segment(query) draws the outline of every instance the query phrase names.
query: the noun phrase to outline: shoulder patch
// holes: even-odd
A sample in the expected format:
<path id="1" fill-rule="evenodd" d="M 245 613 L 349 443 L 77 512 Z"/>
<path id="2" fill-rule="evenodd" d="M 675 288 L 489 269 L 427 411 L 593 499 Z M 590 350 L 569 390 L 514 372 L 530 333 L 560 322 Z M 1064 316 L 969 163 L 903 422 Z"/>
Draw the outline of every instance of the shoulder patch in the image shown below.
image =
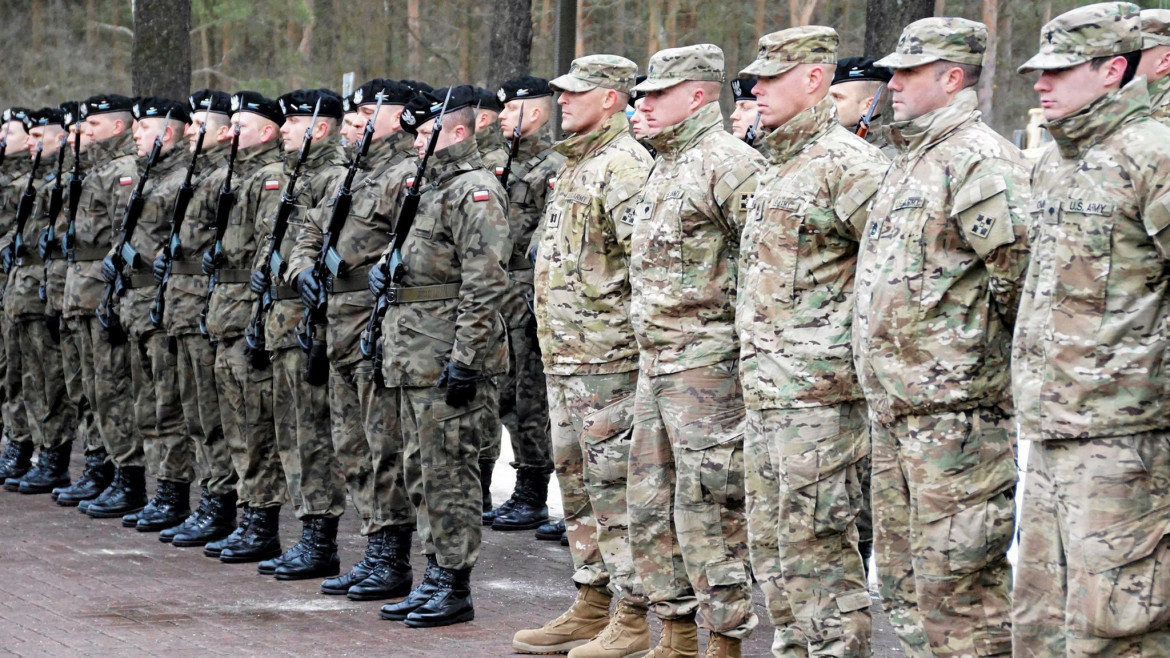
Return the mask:
<path id="1" fill-rule="evenodd" d="M 481 202 L 488 201 L 491 196 L 489 190 L 475 190 L 473 193 L 472 198 L 474 202 Z"/>
<path id="2" fill-rule="evenodd" d="M 414 176 L 411 176 L 406 179 L 405 183 L 405 187 L 409 189 L 413 187 L 416 180 Z"/>
<path id="3" fill-rule="evenodd" d="M 265 181 L 264 186 L 264 190 L 278 190 L 280 187 L 278 180 L 271 179 Z"/>
<path id="4" fill-rule="evenodd" d="M 557 181 L 557 177 L 551 177 L 550 179 L 549 177 L 547 184 L 549 189 L 553 189 L 554 188 Z"/>
<path id="5" fill-rule="evenodd" d="M 118 182 L 119 186 L 128 186 L 134 183 L 132 176 L 124 176 L 119 178 Z"/>
<path id="6" fill-rule="evenodd" d="M 620 219 L 621 222 L 632 226 L 635 222 L 635 218 L 636 214 L 634 206 L 629 206 L 624 210 L 622 215 Z"/>

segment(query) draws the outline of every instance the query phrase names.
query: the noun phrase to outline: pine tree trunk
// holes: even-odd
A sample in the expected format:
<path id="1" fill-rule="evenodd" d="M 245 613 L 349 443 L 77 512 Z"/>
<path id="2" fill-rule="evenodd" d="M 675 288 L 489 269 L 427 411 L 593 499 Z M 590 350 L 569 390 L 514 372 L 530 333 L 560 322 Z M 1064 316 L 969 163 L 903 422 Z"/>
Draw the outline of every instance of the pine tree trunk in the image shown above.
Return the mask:
<path id="1" fill-rule="evenodd" d="M 135 0 L 134 33 L 131 70 L 133 93 L 138 96 L 160 96 L 175 99 L 185 99 L 190 91 L 191 64 L 190 59 L 190 31 L 191 11 L 190 0 Z"/>
<path id="2" fill-rule="evenodd" d="M 936 0 L 867 0 L 865 47 L 865 53 L 870 56 L 879 58 L 894 51 L 903 28 L 913 21 L 933 15 Z"/>

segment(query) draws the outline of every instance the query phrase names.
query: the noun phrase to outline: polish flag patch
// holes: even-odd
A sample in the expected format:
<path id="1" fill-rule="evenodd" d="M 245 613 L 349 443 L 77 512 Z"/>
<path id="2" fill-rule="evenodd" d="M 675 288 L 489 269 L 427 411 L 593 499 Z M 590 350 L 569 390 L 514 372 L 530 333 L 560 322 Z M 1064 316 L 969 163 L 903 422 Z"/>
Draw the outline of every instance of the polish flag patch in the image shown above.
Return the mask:
<path id="1" fill-rule="evenodd" d="M 413 188 L 415 181 L 415 177 L 408 177 L 406 180 L 405 184 L 408 189 Z"/>
<path id="2" fill-rule="evenodd" d="M 548 179 L 548 187 L 549 189 L 553 189 L 556 183 L 557 179 L 556 177 L 553 177 Z"/>
<path id="3" fill-rule="evenodd" d="M 264 184 L 264 190 L 278 190 L 280 186 L 279 181 L 275 180 L 267 180 Z"/>
<path id="4" fill-rule="evenodd" d="M 486 201 L 490 199 L 490 195 L 489 191 L 485 190 L 477 190 L 473 192 L 473 201 L 477 202 L 481 202 Z"/>
<path id="5" fill-rule="evenodd" d="M 496 177 L 500 177 L 503 176 L 505 169 L 503 166 L 499 166 L 494 169 Z"/>
<path id="6" fill-rule="evenodd" d="M 124 176 L 119 178 L 119 186 L 128 186 L 133 184 L 133 178 L 130 176 Z"/>

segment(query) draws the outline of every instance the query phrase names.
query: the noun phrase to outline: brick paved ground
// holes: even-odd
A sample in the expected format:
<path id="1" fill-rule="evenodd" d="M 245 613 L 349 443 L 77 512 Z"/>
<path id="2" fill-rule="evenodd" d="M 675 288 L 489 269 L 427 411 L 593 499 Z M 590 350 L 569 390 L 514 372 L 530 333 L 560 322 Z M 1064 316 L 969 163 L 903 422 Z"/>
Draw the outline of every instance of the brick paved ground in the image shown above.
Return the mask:
<path id="1" fill-rule="evenodd" d="M 282 582 L 255 574 L 255 565 L 226 565 L 202 556 L 201 549 L 181 549 L 157 542 L 157 535 L 122 528 L 118 520 L 92 520 L 73 509 L 57 507 L 48 496 L 27 496 L 0 490 L 0 652 L 21 656 L 110 656 L 163 655 L 176 658 L 191 656 L 406 656 L 483 657 L 511 655 L 510 638 L 516 629 L 540 624 L 561 612 L 572 601 L 573 591 L 567 580 L 571 562 L 566 549 L 552 542 L 534 541 L 529 533 L 485 532 L 482 554 L 472 579 L 477 615 L 474 622 L 441 629 L 413 629 L 377 618 L 380 602 L 359 602 L 318 594 L 319 581 Z M 342 518 L 340 539 L 344 569 L 359 558 L 365 543 L 358 538 L 352 509 Z M 883 614 L 877 619 L 876 656 L 899 656 Z M 744 656 L 767 656 L 771 633 L 765 623 L 745 647 Z M 286 547 L 299 536 L 299 526 L 288 508 L 281 520 Z M 417 583 L 424 563 L 416 548 L 414 560 Z M 74 457 L 73 474 L 80 473 L 81 457 Z"/>

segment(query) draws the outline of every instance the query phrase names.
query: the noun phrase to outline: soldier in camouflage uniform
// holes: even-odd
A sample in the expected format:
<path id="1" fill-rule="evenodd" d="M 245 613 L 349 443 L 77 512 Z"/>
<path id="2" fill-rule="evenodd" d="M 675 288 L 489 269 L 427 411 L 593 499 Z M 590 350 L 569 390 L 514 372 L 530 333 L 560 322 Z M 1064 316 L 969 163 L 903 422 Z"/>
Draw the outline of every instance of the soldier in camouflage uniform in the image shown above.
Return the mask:
<path id="1" fill-rule="evenodd" d="M 759 151 L 762 140 L 757 136 L 760 131 L 759 115 L 757 106 L 756 97 L 752 91 L 757 79 L 749 77 L 742 77 L 731 80 L 729 84 L 734 103 L 734 108 L 729 118 L 731 123 L 731 132 L 736 137 L 747 141 L 748 132 L 751 131 L 757 137 L 748 143 Z"/>
<path id="2" fill-rule="evenodd" d="M 475 116 L 475 125 L 474 129 L 478 151 L 485 167 L 498 176 L 502 174 L 503 168 L 507 163 L 508 149 L 504 136 L 500 129 L 499 116 L 504 108 L 495 91 L 476 86 Z"/>
<path id="3" fill-rule="evenodd" d="M 1167 412 L 1166 346 L 1170 340 L 1170 156 L 1170 129 L 1150 117 L 1150 98 L 1143 77 L 1134 77 L 1143 40 L 1136 4 L 1111 2 L 1082 7 L 1057 17 L 1042 28 L 1040 51 L 1019 69 L 1042 72 L 1035 85 L 1053 141 L 1033 168 L 1032 254 L 1020 306 L 1012 362 L 1013 390 L 1020 419 L 1021 438 L 1032 441 L 1022 511 L 1013 610 L 1013 656 L 1046 657 L 1069 656 L 1160 657 L 1170 654 L 1170 485 L 1170 423 Z"/>
<path id="4" fill-rule="evenodd" d="M 764 130 L 761 137 L 771 165 L 761 179 L 742 238 L 736 317 L 747 418 L 745 446 L 749 541 L 754 572 L 763 590 L 776 632 L 774 656 L 871 656 L 869 598 L 855 520 L 863 506 L 861 469 L 868 469 L 869 438 L 864 400 L 851 364 L 850 337 L 856 256 L 868 215 L 868 205 L 889 163 L 882 154 L 840 125 L 833 100 L 828 97 L 839 39 L 835 29 L 817 26 L 793 28 L 761 37 L 759 58 L 740 74 L 760 76 L 754 88 Z"/>
<path id="5" fill-rule="evenodd" d="M 1136 74 L 1146 76 L 1151 102 L 1150 116 L 1170 126 L 1170 9 L 1147 9 L 1141 11 L 1142 51 Z"/>
<path id="6" fill-rule="evenodd" d="M 239 130 L 239 150 L 236 175 L 238 197 L 224 233 L 220 258 L 209 252 L 203 256 L 204 271 L 209 274 L 218 266 L 218 282 L 211 295 L 206 328 L 217 343 L 215 369 L 221 420 L 238 480 L 238 505 L 244 507 L 243 518 L 236 530 L 225 539 L 207 544 L 204 553 L 228 563 L 261 561 L 281 554 L 278 526 L 280 508 L 285 498 L 284 478 L 276 448 L 272 405 L 272 365 L 253 361 L 243 336 L 252 314 L 256 296 L 248 290 L 248 282 L 265 233 L 266 219 L 275 216 L 286 178 L 279 129 L 284 120 L 277 102 L 252 91 L 240 91 L 232 96 L 232 125 Z"/>
<path id="7" fill-rule="evenodd" d="M 1006 655 L 1010 652 L 1009 569 L 1006 554 L 1012 536 L 1016 471 L 1008 381 L 1010 337 L 1027 255 L 1027 180 L 1021 152 L 981 122 L 975 91 L 988 35 L 985 25 L 959 18 L 925 18 L 904 29 L 895 53 L 876 63 L 896 71 L 890 83 L 894 114 L 890 137 L 900 150 L 873 201 L 857 264 L 853 349 L 858 376 L 868 403 L 872 438 L 872 488 L 878 570 L 883 601 L 908 656 Z"/>
<path id="8" fill-rule="evenodd" d="M 758 623 L 751 601 L 745 509 L 743 441 L 745 410 L 740 382 L 734 316 L 740 235 L 764 160 L 754 149 L 724 130 L 718 100 L 724 77 L 723 51 L 712 44 L 658 51 L 650 60 L 647 80 L 635 88 L 646 93 L 640 104 L 658 157 L 645 188 L 621 220 L 634 225 L 630 260 L 631 318 L 640 351 L 640 370 L 634 410 L 628 493 L 631 549 L 652 610 L 665 621 L 661 641 L 650 655 L 657 658 L 697 651 L 695 612 L 711 635 L 709 655 L 738 655 L 740 643 Z"/>
<path id="9" fill-rule="evenodd" d="M 509 282 L 503 265 L 511 252 L 505 192 L 479 157 L 473 132 L 475 96 L 470 85 L 452 88 L 443 123 L 425 172 L 419 210 L 401 251 L 402 270 L 385 293 L 390 304 L 382 324 L 383 372 L 385 383 L 396 397 L 400 428 L 405 440 L 406 482 L 429 562 L 424 581 L 402 602 L 383 606 L 380 616 L 416 627 L 441 626 L 474 619 L 469 576 L 478 556 L 482 529 L 478 457 L 486 427 L 498 427 L 493 377 L 507 370 L 506 329 L 500 315 Z M 438 90 L 411 100 L 402 112 L 402 127 L 417 135 L 413 146 L 423 155 L 448 91 Z M 386 285 L 384 268 L 376 268 L 369 281 L 375 290 Z"/>
<path id="10" fill-rule="evenodd" d="M 0 258 L 8 272 L 3 301 L 3 311 L 8 322 L 15 332 L 22 365 L 19 391 L 34 443 L 39 447 L 38 463 L 18 480 L 18 491 L 27 494 L 49 493 L 54 487 L 70 484 L 68 469 L 77 411 L 69 405 L 59 353 L 60 334 L 56 326 L 50 327 L 44 301 L 39 297 L 44 274 L 44 264 L 35 246 L 48 214 L 49 197 L 56 175 L 55 165 L 64 133 L 62 111 L 47 107 L 25 115 L 24 126 L 30 137 L 27 144 L 29 154 L 40 151 L 39 169 L 33 172 L 33 199 L 17 246 L 16 226 L 5 238 L 6 245 L 0 252 Z"/>
<path id="11" fill-rule="evenodd" d="M 150 270 L 153 255 L 158 253 L 168 238 L 175 198 L 184 178 L 188 162 L 185 149 L 178 147 L 189 119 L 185 104 L 165 98 L 140 98 L 132 108 L 135 119 L 134 137 L 140 162 L 144 170 L 157 140 L 161 146 L 143 191 L 143 204 L 136 228 L 128 241 L 139 254 L 132 262 L 126 261 L 121 272 L 125 285 L 111 312 L 117 315 L 129 338 L 130 369 L 133 397 L 134 427 L 141 438 L 149 466 L 158 482 L 156 494 L 141 512 L 124 516 L 122 524 L 142 532 L 162 530 L 179 524 L 189 512 L 189 489 L 194 467 L 193 443 L 183 418 L 177 379 L 176 346 L 168 336 L 150 321 L 149 311 L 158 287 Z M 103 261 L 102 275 L 111 286 L 117 274 L 115 255 L 112 251 Z"/>
<path id="12" fill-rule="evenodd" d="M 347 596 L 355 600 L 374 600 L 404 596 L 414 583 L 409 561 L 411 536 L 416 520 L 405 489 L 404 444 L 395 392 L 379 384 L 372 361 L 363 358 L 359 346 L 360 333 L 366 328 L 374 298 L 368 289 L 368 275 L 387 247 L 397 214 L 396 201 L 417 167 L 410 134 L 402 130 L 399 119 L 406 103 L 416 95 L 416 88 L 402 82 L 378 78 L 362 84 L 348 101 L 354 109 L 351 140 L 357 146 L 368 122 L 373 122 L 370 147 L 353 180 L 351 210 L 338 236 L 336 248 L 346 266 L 327 282 L 312 281 L 312 267 L 322 245 L 332 217 L 333 195 L 323 199 L 312 213 L 293 250 L 289 276 L 306 296 L 306 285 L 315 296 L 325 284 L 329 292 L 327 313 L 333 448 L 361 521 L 359 532 L 368 539 L 365 555 L 348 573 L 322 582 L 322 593 Z"/>
<path id="13" fill-rule="evenodd" d="M 533 264 L 528 255 L 552 181 L 564 162 L 564 157 L 553 149 L 548 123 L 552 115 L 552 91 L 546 79 L 525 76 L 504 82 L 496 95 L 505 108 L 500 115 L 500 127 L 509 140 L 514 139 L 515 129 L 520 122 L 521 134 L 518 146 L 509 143 L 509 149 L 516 149 L 507 173 L 501 165 L 496 175 L 507 183 L 512 254 L 507 264 L 510 286 L 502 311 L 508 327 L 511 364 L 509 371 L 497 379 L 500 396 L 500 418 L 510 437 L 515 461 L 511 464 L 517 471 L 514 494 L 497 510 L 490 510 L 490 474 L 499 455 L 501 433 L 498 428 L 488 434 L 489 441 L 480 454 L 481 485 L 484 498 L 484 522 L 496 530 L 521 530 L 537 528 L 549 519 L 546 503 L 549 480 L 554 468 L 549 430 L 548 401 L 543 367 L 534 329 L 535 319 L 530 308 L 533 296 Z"/>
<path id="14" fill-rule="evenodd" d="M 336 544 L 337 522 L 344 510 L 345 496 L 342 475 L 332 445 L 327 387 L 308 382 L 303 375 L 307 360 L 294 335 L 303 310 L 296 291 L 282 281 L 264 280 L 266 264 L 261 261 L 270 257 L 276 213 L 259 217 L 267 235 L 253 265 L 251 288 L 258 293 L 269 287 L 273 302 L 263 318 L 264 346 L 271 352 L 274 426 L 276 444 L 291 501 L 302 524 L 301 540 L 279 557 L 261 562 L 258 571 L 285 581 L 336 575 L 340 567 Z M 285 118 L 280 134 L 286 155 L 285 174 L 291 175 L 307 131 L 313 146 L 301 168 L 285 233 L 278 251 L 286 264 L 291 257 L 294 247 L 309 222 L 309 210 L 333 196 L 344 172 L 343 155 L 336 133 L 342 116 L 342 98 L 329 90 L 303 89 L 280 96 L 277 101 Z M 269 273 L 273 278 L 284 273 Z"/>
<path id="15" fill-rule="evenodd" d="M 837 62 L 829 94 L 836 106 L 839 123 L 855 135 L 859 132 L 862 120 L 872 105 L 877 94 L 888 99 L 888 91 L 885 86 L 893 74 L 888 68 L 874 66 L 875 59 L 866 57 L 847 57 Z M 866 141 L 878 148 L 891 159 L 898 151 L 890 142 L 880 119 L 882 107 L 889 107 L 888 101 L 879 100 L 878 105 L 870 118 L 869 127 L 865 137 Z"/>
<path id="16" fill-rule="evenodd" d="M 102 493 L 92 500 L 80 500 L 78 508 L 95 518 L 116 518 L 139 510 L 146 504 L 144 448 L 133 433 L 128 344 L 111 344 L 108 333 L 95 316 L 104 296 L 105 284 L 101 274 L 101 261 L 109 252 L 124 218 L 127 202 L 139 176 L 132 133 L 132 99 L 115 95 L 100 95 L 86 100 L 79 107 L 87 149 L 93 165 L 85 175 L 72 236 L 65 237 L 71 244 L 64 293 L 63 317 L 77 343 L 82 369 L 82 381 L 85 397 L 92 402 L 98 431 L 115 466 L 114 478 Z"/>
<path id="17" fill-rule="evenodd" d="M 7 441 L 6 449 L 0 459 L 0 477 L 6 485 L 9 479 L 14 483 L 5 489 L 18 490 L 19 480 L 31 467 L 31 457 L 35 447 L 28 425 L 23 402 L 19 395 L 21 368 L 15 330 L 5 314 L 0 312 L 0 354 L 3 358 L 2 379 L 0 383 L 0 416 Z M 23 121 L 32 110 L 15 107 L 5 110 L 3 117 L 3 138 L 5 149 L 4 165 L 0 172 L 0 229 L 6 234 L 12 229 L 18 203 L 31 169 L 31 160 L 26 155 L 29 136 L 24 127 Z M 0 279 L 0 293 L 5 282 Z"/>
<path id="18" fill-rule="evenodd" d="M 200 127 L 206 125 L 201 157 L 192 180 L 194 190 L 185 219 L 178 233 L 178 247 L 172 255 L 170 276 L 167 280 L 162 318 L 164 331 L 175 340 L 179 392 L 188 436 L 192 437 L 202 488 L 199 507 L 179 525 L 160 531 L 159 540 L 181 547 L 196 547 L 223 538 L 235 528 L 236 486 L 238 482 L 222 427 L 214 370 L 215 346 L 201 335 L 198 319 L 207 295 L 207 278 L 200 263 L 201 255 L 212 249 L 218 196 L 225 176 L 229 144 L 232 137 L 230 126 L 230 97 L 225 92 L 205 89 L 188 96 L 188 105 L 192 121 L 186 132 L 190 150 L 194 151 Z M 154 261 L 154 277 L 161 282 L 166 272 L 166 262 L 161 253 Z"/>
<path id="19" fill-rule="evenodd" d="M 534 237 L 537 253 L 534 277 L 537 330 L 547 381 L 553 451 L 574 567 L 573 582 L 578 588 L 577 599 L 567 612 L 537 629 L 520 630 L 513 638 L 513 649 L 526 653 L 544 653 L 571 650 L 573 658 L 615 658 L 647 651 L 650 641 L 645 598 L 635 574 L 628 542 L 627 481 L 638 351 L 628 314 L 631 292 L 628 271 L 632 222 L 624 221 L 653 164 L 647 153 L 631 136 L 625 110 L 637 69 L 635 62 L 613 55 L 592 55 L 575 60 L 567 74 L 553 80 L 568 137 L 553 148 L 566 160 L 548 197 L 539 234 Z M 620 598 L 612 617 L 609 612 L 612 595 Z"/>

